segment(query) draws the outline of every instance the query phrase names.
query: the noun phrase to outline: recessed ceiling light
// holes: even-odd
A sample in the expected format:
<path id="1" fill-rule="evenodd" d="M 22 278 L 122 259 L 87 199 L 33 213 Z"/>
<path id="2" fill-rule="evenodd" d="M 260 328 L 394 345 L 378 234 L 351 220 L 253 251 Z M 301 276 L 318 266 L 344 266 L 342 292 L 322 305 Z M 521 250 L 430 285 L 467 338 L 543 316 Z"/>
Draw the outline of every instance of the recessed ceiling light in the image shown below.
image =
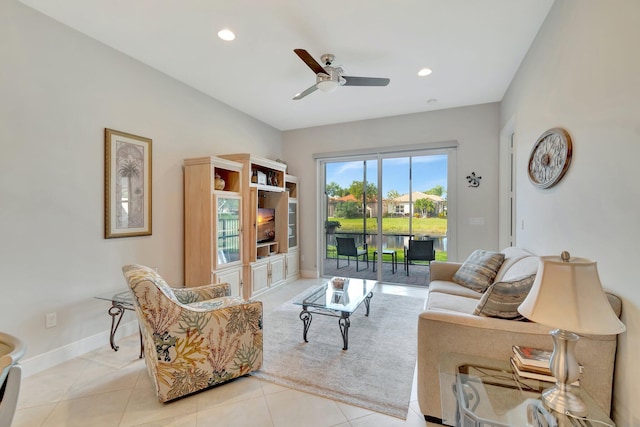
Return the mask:
<path id="1" fill-rule="evenodd" d="M 428 68 L 424 68 L 420 70 L 419 69 L 418 76 L 422 77 L 430 75 L 432 72 L 432 70 Z"/>
<path id="2" fill-rule="evenodd" d="M 218 32 L 218 37 L 226 41 L 231 41 L 235 39 L 235 35 L 231 30 L 227 29 L 223 29 Z"/>

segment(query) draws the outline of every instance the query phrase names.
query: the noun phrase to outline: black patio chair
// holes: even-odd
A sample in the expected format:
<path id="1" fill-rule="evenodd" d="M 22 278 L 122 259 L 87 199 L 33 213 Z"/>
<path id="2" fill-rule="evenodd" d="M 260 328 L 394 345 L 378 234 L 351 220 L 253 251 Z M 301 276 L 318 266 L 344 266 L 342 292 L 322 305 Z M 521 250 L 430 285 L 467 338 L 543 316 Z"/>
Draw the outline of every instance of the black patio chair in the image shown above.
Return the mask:
<path id="1" fill-rule="evenodd" d="M 409 276 L 409 266 L 412 261 L 426 261 L 429 263 L 435 259 L 434 240 L 416 240 L 410 239 L 408 248 L 405 246 L 404 266 L 407 276 Z"/>
<path id="2" fill-rule="evenodd" d="M 357 249 L 354 238 L 342 237 L 336 237 L 336 246 L 337 250 L 336 263 L 336 268 L 339 269 L 339 262 L 340 256 L 347 256 L 348 264 L 350 266 L 350 258 L 355 256 L 356 262 L 356 271 L 359 271 L 359 267 L 358 263 L 359 257 L 363 256 L 363 261 L 366 261 L 367 269 L 369 266 L 368 253 L 367 248 L 365 243 L 363 249 Z"/>

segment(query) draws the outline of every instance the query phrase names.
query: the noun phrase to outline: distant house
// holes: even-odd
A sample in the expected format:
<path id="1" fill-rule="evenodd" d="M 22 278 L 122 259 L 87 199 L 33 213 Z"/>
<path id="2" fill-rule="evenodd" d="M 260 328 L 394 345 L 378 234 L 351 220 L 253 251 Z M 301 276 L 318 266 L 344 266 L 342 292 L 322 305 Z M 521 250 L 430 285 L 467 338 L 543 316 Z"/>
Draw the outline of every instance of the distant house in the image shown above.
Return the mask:
<path id="1" fill-rule="evenodd" d="M 404 216 L 412 216 L 414 212 L 414 204 L 417 200 L 424 199 L 429 199 L 435 204 L 435 215 L 437 216 L 446 213 L 446 200 L 440 196 L 428 194 L 416 191 L 410 194 L 406 194 L 398 197 L 387 202 L 387 213 L 391 215 Z"/>

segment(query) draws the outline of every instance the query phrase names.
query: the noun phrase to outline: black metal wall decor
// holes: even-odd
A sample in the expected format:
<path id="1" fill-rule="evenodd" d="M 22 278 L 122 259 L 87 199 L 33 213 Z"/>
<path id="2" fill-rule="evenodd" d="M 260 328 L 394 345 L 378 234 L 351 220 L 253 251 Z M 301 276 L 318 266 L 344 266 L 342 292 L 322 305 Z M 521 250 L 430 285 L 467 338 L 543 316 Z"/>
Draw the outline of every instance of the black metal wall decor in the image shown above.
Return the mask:
<path id="1" fill-rule="evenodd" d="M 473 172 L 465 178 L 468 180 L 469 186 L 470 187 L 475 188 L 479 187 L 480 183 L 480 180 L 483 178 L 480 176 L 476 176 L 475 172 Z"/>

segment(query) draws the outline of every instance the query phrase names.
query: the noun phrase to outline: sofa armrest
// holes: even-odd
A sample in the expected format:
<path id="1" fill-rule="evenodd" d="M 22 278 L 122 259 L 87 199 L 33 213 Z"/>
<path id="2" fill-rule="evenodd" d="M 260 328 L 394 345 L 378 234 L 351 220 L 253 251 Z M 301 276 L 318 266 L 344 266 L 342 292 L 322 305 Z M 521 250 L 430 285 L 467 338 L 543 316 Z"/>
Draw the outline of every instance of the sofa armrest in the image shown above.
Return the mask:
<path id="1" fill-rule="evenodd" d="M 458 270 L 463 263 L 452 262 L 432 261 L 430 264 L 430 281 L 438 280 L 445 281 L 452 281 L 453 276 Z"/>
<path id="2" fill-rule="evenodd" d="M 417 381 L 419 406 L 423 414 L 435 418 L 442 418 L 439 369 L 440 363 L 447 354 L 468 355 L 470 359 L 482 358 L 508 361 L 514 344 L 547 349 L 553 349 L 553 341 L 549 334 L 549 328 L 532 322 L 524 322 L 476 316 L 437 309 L 433 309 L 420 313 L 418 321 L 418 340 Z M 615 335 L 596 337 L 581 337 L 576 346 L 576 355 L 579 361 L 584 367 L 584 373 L 580 376 L 581 384 L 607 414 L 610 410 L 614 366 L 617 343 Z"/>
<path id="3" fill-rule="evenodd" d="M 174 295 L 180 303 L 186 304 L 218 298 L 231 296 L 231 289 L 229 283 L 223 283 L 219 284 L 212 284 L 195 287 L 185 288 L 173 288 Z"/>

